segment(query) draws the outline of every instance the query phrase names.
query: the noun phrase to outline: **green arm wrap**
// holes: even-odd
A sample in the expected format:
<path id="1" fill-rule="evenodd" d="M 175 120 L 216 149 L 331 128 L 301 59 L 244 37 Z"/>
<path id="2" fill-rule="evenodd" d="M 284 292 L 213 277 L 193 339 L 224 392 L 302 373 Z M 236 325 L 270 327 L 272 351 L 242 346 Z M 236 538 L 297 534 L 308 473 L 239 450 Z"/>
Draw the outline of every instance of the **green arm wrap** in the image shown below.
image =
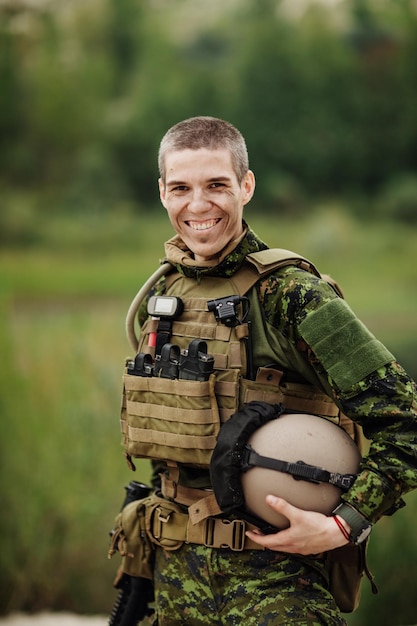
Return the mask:
<path id="1" fill-rule="evenodd" d="M 394 360 L 393 355 L 378 341 L 355 315 L 345 301 L 338 298 L 309 313 L 299 327 L 300 333 L 341 391 L 346 391 L 365 377 L 382 366 Z"/>

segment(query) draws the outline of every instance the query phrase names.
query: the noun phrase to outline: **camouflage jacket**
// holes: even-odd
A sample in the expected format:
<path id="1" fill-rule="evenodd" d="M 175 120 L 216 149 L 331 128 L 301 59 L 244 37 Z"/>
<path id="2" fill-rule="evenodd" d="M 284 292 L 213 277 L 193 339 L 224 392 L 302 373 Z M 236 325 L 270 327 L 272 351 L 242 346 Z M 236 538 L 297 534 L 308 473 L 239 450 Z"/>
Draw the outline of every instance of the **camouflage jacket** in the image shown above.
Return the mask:
<path id="1" fill-rule="evenodd" d="M 303 359 L 303 375 L 308 370 L 308 380 L 326 392 L 346 415 L 361 425 L 366 438 L 370 440 L 369 451 L 363 458 L 358 478 L 343 498 L 374 524 L 383 514 L 390 514 L 405 504 L 401 497 L 417 486 L 417 402 L 416 385 L 385 347 L 362 324 L 347 305 L 337 295 L 327 282 L 299 268 L 289 266 L 272 273 L 255 286 L 269 332 L 278 334 L 281 341 L 289 342 L 294 353 Z M 214 266 L 207 262 L 204 267 L 196 263 L 180 238 L 176 236 L 165 244 L 166 257 L 183 275 L 197 279 L 203 275 L 223 277 L 232 276 L 242 264 L 247 254 L 269 248 L 248 227 L 243 239 Z M 156 287 L 157 294 L 164 291 L 164 278 Z M 143 321 L 146 311 L 142 308 L 139 314 L 139 322 Z"/>

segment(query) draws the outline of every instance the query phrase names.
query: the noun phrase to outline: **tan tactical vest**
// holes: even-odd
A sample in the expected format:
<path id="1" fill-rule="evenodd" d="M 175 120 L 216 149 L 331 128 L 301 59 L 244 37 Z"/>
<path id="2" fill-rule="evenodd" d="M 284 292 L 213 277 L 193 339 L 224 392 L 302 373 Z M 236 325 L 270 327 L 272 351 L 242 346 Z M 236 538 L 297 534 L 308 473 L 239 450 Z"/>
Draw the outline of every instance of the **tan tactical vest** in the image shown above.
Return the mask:
<path id="1" fill-rule="evenodd" d="M 174 295 L 183 299 L 184 311 L 172 324 L 170 342 L 185 350 L 192 339 L 201 339 L 207 343 L 207 353 L 214 356 L 214 370 L 208 381 L 202 381 L 135 376 L 125 372 L 121 425 L 126 456 L 161 460 L 208 468 L 221 424 L 246 403 L 252 400 L 260 400 L 272 403 L 282 403 L 286 408 L 320 415 L 339 423 L 339 409 L 328 396 L 312 384 L 286 382 L 283 374 L 289 361 L 294 363 L 294 355 L 287 354 L 287 342 L 266 336 L 261 309 L 254 286 L 261 278 L 286 265 L 296 265 L 316 275 L 321 276 L 313 265 L 305 259 L 287 250 L 271 249 L 249 255 L 243 267 L 230 278 L 203 277 L 199 282 L 174 272 L 166 277 L 166 295 Z M 248 320 L 234 327 L 226 326 L 216 320 L 213 312 L 208 310 L 207 301 L 231 295 L 247 295 L 250 301 L 250 310 Z M 149 318 L 142 327 L 137 352 L 153 354 L 153 348 L 148 347 L 151 335 L 157 331 L 158 320 Z M 252 340 L 256 374 L 255 380 L 246 379 L 249 330 L 248 322 L 254 330 Z M 304 359 L 300 356 L 298 370 L 311 376 Z M 346 418 L 349 428 L 353 437 L 353 424 Z"/>

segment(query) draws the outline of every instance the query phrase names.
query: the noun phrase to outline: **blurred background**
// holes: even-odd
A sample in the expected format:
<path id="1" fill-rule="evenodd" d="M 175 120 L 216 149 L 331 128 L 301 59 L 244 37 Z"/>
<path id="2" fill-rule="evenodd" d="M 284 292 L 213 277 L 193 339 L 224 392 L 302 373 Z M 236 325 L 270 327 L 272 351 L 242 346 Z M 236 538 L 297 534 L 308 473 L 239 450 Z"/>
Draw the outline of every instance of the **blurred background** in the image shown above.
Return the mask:
<path id="1" fill-rule="evenodd" d="M 160 138 L 170 125 L 188 116 L 204 114 L 230 119 L 245 135 L 258 188 L 245 216 L 255 230 L 270 246 L 295 249 L 339 281 L 352 308 L 417 379 L 417 72 L 417 1 L 315 0 L 0 0 L 0 470 L 0 614 L 16 611 L 67 610 L 88 614 L 109 612 L 116 596 L 112 584 L 119 560 L 107 561 L 108 535 L 124 496 L 124 486 L 132 479 L 147 481 L 149 464 L 139 461 L 136 474 L 130 473 L 123 458 L 118 424 L 123 363 L 130 350 L 124 331 L 124 319 L 132 297 L 163 256 L 163 241 L 173 234 L 158 199 L 156 157 Z M 408 495 L 408 506 L 391 519 L 383 519 L 374 530 L 368 557 L 381 593 L 373 597 L 365 580 L 361 608 L 347 620 L 350 626 L 417 624 L 415 593 L 417 574 L 416 494 Z"/>

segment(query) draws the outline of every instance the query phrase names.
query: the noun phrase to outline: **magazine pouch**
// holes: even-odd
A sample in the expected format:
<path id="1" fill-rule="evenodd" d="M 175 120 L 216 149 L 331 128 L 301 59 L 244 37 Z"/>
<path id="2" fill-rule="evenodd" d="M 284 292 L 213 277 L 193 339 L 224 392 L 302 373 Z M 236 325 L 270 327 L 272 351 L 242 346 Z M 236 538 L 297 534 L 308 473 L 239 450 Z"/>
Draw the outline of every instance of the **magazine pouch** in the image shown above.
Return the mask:
<path id="1" fill-rule="evenodd" d="M 121 414 L 121 425 L 123 437 L 123 444 L 128 457 L 138 457 L 159 460 L 166 460 L 199 466 L 208 466 L 220 427 L 219 410 L 215 394 L 216 374 L 212 373 L 207 381 L 135 376 L 124 373 L 124 384 L 123 403 Z"/>

